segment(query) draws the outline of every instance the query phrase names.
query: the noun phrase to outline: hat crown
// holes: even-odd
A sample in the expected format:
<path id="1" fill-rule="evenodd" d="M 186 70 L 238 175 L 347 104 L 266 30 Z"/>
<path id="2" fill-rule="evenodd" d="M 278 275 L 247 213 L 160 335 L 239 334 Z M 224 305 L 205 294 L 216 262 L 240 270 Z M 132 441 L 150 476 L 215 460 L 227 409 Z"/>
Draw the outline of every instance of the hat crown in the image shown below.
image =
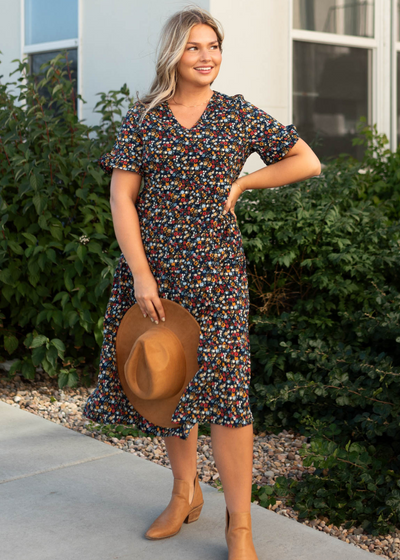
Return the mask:
<path id="1" fill-rule="evenodd" d="M 165 326 L 160 326 L 149 329 L 136 339 L 125 365 L 125 374 L 127 382 L 132 391 L 140 398 L 146 400 L 158 400 L 168 398 L 178 393 L 182 388 L 185 382 L 186 372 L 186 360 L 183 346 L 176 334 Z"/>

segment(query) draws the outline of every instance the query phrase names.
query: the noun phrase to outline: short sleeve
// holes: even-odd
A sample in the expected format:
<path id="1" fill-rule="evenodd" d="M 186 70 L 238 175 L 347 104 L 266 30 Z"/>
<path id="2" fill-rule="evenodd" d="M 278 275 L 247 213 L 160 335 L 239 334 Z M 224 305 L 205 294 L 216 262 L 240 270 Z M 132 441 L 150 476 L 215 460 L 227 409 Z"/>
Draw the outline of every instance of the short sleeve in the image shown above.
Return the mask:
<path id="1" fill-rule="evenodd" d="M 143 147 L 143 140 L 139 130 L 138 121 L 139 114 L 137 103 L 128 109 L 126 116 L 123 120 L 112 150 L 108 153 L 106 153 L 99 158 L 98 163 L 103 170 L 108 174 L 112 173 L 113 168 L 136 172 L 143 175 L 142 157 Z"/>
<path id="2" fill-rule="evenodd" d="M 299 136 L 296 128 L 293 124 L 285 126 L 263 110 L 253 105 L 244 99 L 243 95 L 238 94 L 234 96 L 238 102 L 238 108 L 242 121 L 245 126 L 248 150 L 248 155 L 254 152 L 258 153 L 265 164 L 270 165 L 282 159 L 298 140 Z"/>

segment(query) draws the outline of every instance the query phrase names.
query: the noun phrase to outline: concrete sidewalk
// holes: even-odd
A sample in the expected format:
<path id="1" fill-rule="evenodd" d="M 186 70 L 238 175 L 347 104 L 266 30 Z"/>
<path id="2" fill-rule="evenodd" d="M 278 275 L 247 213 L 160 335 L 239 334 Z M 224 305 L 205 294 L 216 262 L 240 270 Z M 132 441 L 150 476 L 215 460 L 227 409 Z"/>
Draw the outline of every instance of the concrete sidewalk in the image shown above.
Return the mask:
<path id="1" fill-rule="evenodd" d="M 205 502 L 199 519 L 191 524 L 184 524 L 178 534 L 171 538 L 154 541 L 147 540 L 144 535 L 148 527 L 167 505 L 171 496 L 172 482 L 172 470 L 131 454 L 0 401 L 0 536 L 2 560 L 111 560 L 115 559 L 166 560 L 227 560 L 228 556 L 224 533 L 225 503 L 223 493 L 205 483 L 201 483 Z M 315 560 L 354 560 L 372 558 L 370 553 L 252 503 L 253 540 L 260 560 Z"/>

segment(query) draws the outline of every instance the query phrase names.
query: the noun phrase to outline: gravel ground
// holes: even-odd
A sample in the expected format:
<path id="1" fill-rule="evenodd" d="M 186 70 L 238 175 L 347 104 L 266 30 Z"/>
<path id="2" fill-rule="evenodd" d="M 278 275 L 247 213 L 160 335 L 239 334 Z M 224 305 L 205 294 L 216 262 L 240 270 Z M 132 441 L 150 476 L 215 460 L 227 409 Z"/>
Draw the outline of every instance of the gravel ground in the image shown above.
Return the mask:
<path id="1" fill-rule="evenodd" d="M 59 424 L 138 456 L 169 468 L 170 464 L 164 443 L 163 438 L 141 436 L 111 437 L 103 433 L 102 426 L 93 422 L 82 416 L 82 411 L 87 398 L 94 388 L 72 388 L 66 387 L 62 390 L 58 389 L 57 381 L 37 374 L 37 380 L 33 381 L 22 379 L 18 376 L 11 379 L 0 377 L 0 400 Z M 304 468 L 298 450 L 306 440 L 303 436 L 284 430 L 279 435 L 260 433 L 254 437 L 253 483 L 262 486 L 274 483 L 278 475 L 300 479 L 303 472 L 313 472 L 313 468 Z M 400 560 L 400 530 L 383 536 L 376 536 L 365 533 L 361 527 L 352 527 L 348 529 L 330 524 L 327 518 L 323 517 L 312 520 L 298 520 L 297 512 L 285 504 L 284 499 L 269 508 L 277 514 L 285 516 L 351 544 L 385 558 Z M 207 483 L 216 488 L 221 488 L 218 471 L 213 460 L 211 436 L 202 434 L 200 427 L 198 442 L 198 461 L 197 465 L 200 481 Z"/>

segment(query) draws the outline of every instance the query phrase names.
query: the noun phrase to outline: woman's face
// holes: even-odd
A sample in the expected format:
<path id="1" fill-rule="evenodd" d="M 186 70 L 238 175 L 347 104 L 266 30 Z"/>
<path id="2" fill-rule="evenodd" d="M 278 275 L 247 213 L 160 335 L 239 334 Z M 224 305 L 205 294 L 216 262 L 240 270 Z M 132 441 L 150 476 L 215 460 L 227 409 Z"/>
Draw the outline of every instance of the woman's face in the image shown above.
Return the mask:
<path id="1" fill-rule="evenodd" d="M 210 26 L 203 24 L 198 24 L 193 27 L 191 31 L 183 54 L 177 66 L 178 74 L 178 81 L 187 85 L 198 86 L 204 86 L 208 85 L 214 81 L 218 75 L 222 59 L 222 54 L 218 42 L 216 33 Z"/>

